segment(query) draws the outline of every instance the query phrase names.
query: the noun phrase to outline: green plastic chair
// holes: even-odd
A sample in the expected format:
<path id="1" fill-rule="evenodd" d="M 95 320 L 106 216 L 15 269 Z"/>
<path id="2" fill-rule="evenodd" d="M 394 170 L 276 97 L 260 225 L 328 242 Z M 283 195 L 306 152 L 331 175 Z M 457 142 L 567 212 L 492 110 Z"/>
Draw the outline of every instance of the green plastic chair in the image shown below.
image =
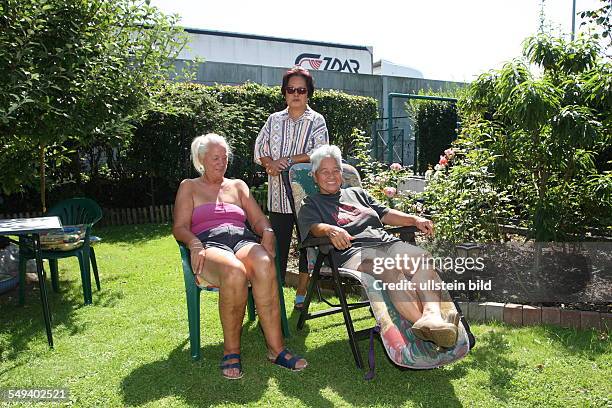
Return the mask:
<path id="1" fill-rule="evenodd" d="M 90 261 L 92 267 L 97 289 L 101 290 L 95 253 L 90 241 L 92 226 L 102 218 L 102 210 L 96 202 L 88 198 L 72 198 L 58 203 L 47 212 L 45 216 L 58 216 L 63 226 L 85 224 L 86 230 L 83 245 L 77 248 L 68 251 L 52 250 L 42 250 L 42 259 L 49 259 L 50 270 L 53 290 L 59 292 L 58 259 L 76 256 L 79 261 L 81 278 L 83 289 L 84 304 L 92 304 L 92 295 L 90 269 Z M 25 283 L 26 261 L 34 258 L 33 252 L 20 245 L 19 272 L 19 303 L 23 304 L 25 300 Z"/>
<path id="2" fill-rule="evenodd" d="M 189 250 L 182 242 L 177 241 L 180 252 L 185 286 L 187 306 L 190 346 L 190 351 L 193 361 L 199 360 L 201 356 L 200 349 L 201 342 L 200 327 L 200 293 L 203 289 L 196 284 L 195 277 L 192 270 Z M 275 259 L 279 292 L 279 298 L 281 321 L 281 328 L 284 337 L 289 337 L 290 333 L 286 313 L 283 291 L 283 285 L 281 280 L 278 255 Z M 255 321 L 255 306 L 251 288 L 249 285 L 247 303 L 248 317 L 249 321 Z"/>

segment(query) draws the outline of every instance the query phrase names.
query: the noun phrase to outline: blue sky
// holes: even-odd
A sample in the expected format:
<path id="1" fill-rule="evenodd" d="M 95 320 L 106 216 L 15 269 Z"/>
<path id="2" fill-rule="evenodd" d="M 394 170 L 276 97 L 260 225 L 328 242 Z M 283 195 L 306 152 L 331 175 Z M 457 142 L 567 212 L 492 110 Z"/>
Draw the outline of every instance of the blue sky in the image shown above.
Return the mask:
<path id="1" fill-rule="evenodd" d="M 214 1 L 190 0 L 152 0 L 151 4 L 168 14 L 181 15 L 181 25 L 187 27 L 348 44 L 374 46 L 374 60 L 383 59 L 418 69 L 426 78 L 443 80 L 470 81 L 477 75 L 487 70 L 500 67 L 502 63 L 520 55 L 522 39 L 537 32 L 540 22 L 541 0 L 463 0 L 395 1 L 381 0 L 364 3 L 354 1 L 310 0 L 306 2 L 218 0 Z M 548 27 L 558 34 L 571 32 L 572 0 L 544 0 L 544 11 Z M 597 0 L 576 0 L 576 11 L 590 10 L 600 5 Z"/>

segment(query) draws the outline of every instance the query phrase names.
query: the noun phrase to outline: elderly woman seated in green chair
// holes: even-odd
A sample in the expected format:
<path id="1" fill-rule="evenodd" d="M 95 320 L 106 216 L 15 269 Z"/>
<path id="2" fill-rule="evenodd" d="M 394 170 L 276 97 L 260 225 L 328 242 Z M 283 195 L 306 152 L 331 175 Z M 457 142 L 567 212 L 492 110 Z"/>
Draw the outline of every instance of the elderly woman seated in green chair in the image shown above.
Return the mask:
<path id="1" fill-rule="evenodd" d="M 207 282 L 219 287 L 219 311 L 224 337 L 224 353 L 221 362 L 222 375 L 229 379 L 240 379 L 243 374 L 240 359 L 240 338 L 250 282 L 260 322 L 268 348 L 267 357 L 271 362 L 295 371 L 301 370 L 307 366 L 306 360 L 292 353 L 284 347 L 281 324 L 278 290 L 274 259 L 275 255 L 275 237 L 269 221 L 251 195 L 248 187 L 243 180 L 224 178 L 231 150 L 224 137 L 214 134 L 209 134 L 194 138 L 191 147 L 193 165 L 202 176 L 194 179 L 184 179 L 180 185 L 175 199 L 173 237 L 189 246 L 192 267 L 197 283 Z M 245 226 L 247 221 L 261 240 Z"/>
<path id="2" fill-rule="evenodd" d="M 429 235 L 433 234 L 433 225 L 430 220 L 385 207 L 378 202 L 364 190 L 358 187 L 341 188 L 343 182 L 341 152 L 337 146 L 323 145 L 311 153 L 312 173 L 320 193 L 308 196 L 303 201 L 298 214 L 298 219 L 302 241 L 309 236 L 328 237 L 336 250 L 336 259 L 339 267 L 356 270 L 373 275 L 386 290 L 392 303 L 402 316 L 413 323 L 412 332 L 420 339 L 433 342 L 440 347 L 453 347 L 457 342 L 459 316 L 454 311 L 442 319 L 440 308 L 441 291 L 421 290 L 420 282 L 442 282 L 428 260 L 429 256 L 424 250 L 404 242 L 384 231 L 383 224 L 395 226 L 416 226 L 418 230 Z M 389 316 L 384 314 L 381 323 L 381 334 L 393 342 L 394 334 Z M 380 305 L 375 302 L 371 303 L 373 309 Z M 409 258 L 416 262 L 403 262 Z"/>

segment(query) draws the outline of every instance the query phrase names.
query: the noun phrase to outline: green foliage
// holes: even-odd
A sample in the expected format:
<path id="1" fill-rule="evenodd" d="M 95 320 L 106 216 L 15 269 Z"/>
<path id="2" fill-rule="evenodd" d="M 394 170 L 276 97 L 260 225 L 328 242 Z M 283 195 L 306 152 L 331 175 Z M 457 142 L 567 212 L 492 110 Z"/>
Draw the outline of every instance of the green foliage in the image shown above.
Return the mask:
<path id="1" fill-rule="evenodd" d="M 74 1 L 52 0 L 5 0 L 0 5 L 0 102 L 0 132 L 8 136 L 9 143 L 31 147 L 45 157 L 45 148 L 59 147 L 66 141 L 73 138 L 83 147 L 102 134 L 121 129 L 129 129 L 129 119 L 136 115 L 168 73 L 171 60 L 186 42 L 181 30 L 175 26 L 176 18 L 166 16 L 153 7 L 130 0 L 107 1 L 101 0 Z M 16 169 L 2 176 L 9 181 L 3 184 L 4 191 L 12 191 L 32 181 L 32 177 Z M 11 156 L 1 154 L 2 168 L 10 169 Z M 40 163 L 40 174 L 44 177 L 44 163 Z"/>
<path id="2" fill-rule="evenodd" d="M 234 157 L 228 169 L 228 176 L 244 179 L 250 186 L 260 184 L 265 179 L 265 175 L 261 172 L 262 168 L 254 163 L 253 156 L 255 141 L 269 114 L 284 109 L 286 105 L 278 87 L 269 87 L 253 83 L 247 83 L 240 86 L 217 85 L 206 88 L 206 92 L 214 97 L 220 103 L 225 120 L 219 131 L 228 138 L 234 152 Z"/>
<path id="3" fill-rule="evenodd" d="M 589 10 L 579 13 L 580 17 L 586 21 L 581 22 L 581 26 L 586 26 L 594 30 L 593 38 L 597 39 L 602 38 L 607 39 L 606 49 L 612 47 L 612 25 L 610 20 L 612 12 L 612 3 L 608 0 L 600 0 L 600 7 L 592 10 Z"/>
<path id="4" fill-rule="evenodd" d="M 249 185 L 260 185 L 266 178 L 261 168 L 253 162 L 254 143 L 267 118 L 271 113 L 284 109 L 286 105 L 279 87 L 269 87 L 249 82 L 240 86 L 217 85 L 208 87 L 195 84 L 181 83 L 168 83 L 157 98 L 154 108 L 147 112 L 143 121 L 136 125 L 132 143 L 125 151 L 127 161 L 122 164 L 132 170 L 134 179 L 143 180 L 150 190 L 143 194 L 150 196 L 153 203 L 171 202 L 181 179 L 196 176 L 189 159 L 191 141 L 196 136 L 209 132 L 215 132 L 226 136 L 233 150 L 233 158 L 228 167 L 227 176 L 244 179 Z M 348 95 L 335 91 L 316 91 L 313 100 L 313 110 L 315 104 L 328 114 L 327 124 L 331 135 L 332 129 L 339 129 L 343 132 L 348 132 L 348 127 L 363 123 L 373 117 L 372 112 L 376 112 L 376 103 L 374 99 Z M 352 137 L 350 133 L 337 133 L 337 139 L 344 140 L 346 146 L 351 146 Z M 347 115 L 350 108 L 353 116 Z"/>
<path id="5" fill-rule="evenodd" d="M 190 145 L 194 137 L 212 131 L 226 136 L 233 150 L 233 157 L 226 176 L 244 179 L 249 185 L 256 186 L 264 182 L 266 177 L 261 168 L 253 162 L 254 143 L 269 114 L 287 107 L 278 87 L 270 87 L 249 83 L 239 86 L 206 86 L 183 82 L 166 82 L 151 96 L 149 105 L 125 126 L 116 126 L 98 130 L 98 138 L 85 145 L 75 138 L 54 146 L 55 156 L 71 157 L 77 155 L 85 161 L 91 176 L 86 180 L 81 176 L 80 165 L 63 167 L 49 166 L 52 198 L 82 194 L 93 197 L 105 206 L 124 206 L 127 201 L 136 205 L 164 204 L 172 202 L 181 179 L 197 176 L 190 160 Z M 352 128 L 358 125 L 370 126 L 369 120 L 375 116 L 376 103 L 375 99 L 348 95 L 335 91 L 316 91 L 313 100 L 313 107 L 328 114 L 327 123 L 332 140 L 341 140 L 349 151 L 353 143 Z M 37 156 L 17 142 L 7 144 L 7 150 L 29 162 Z M 14 188 L 36 181 L 34 173 L 21 166 Z M 332 134 L 332 128 L 341 133 Z M 4 162 L 0 159 L 0 171 Z"/>
<path id="6" fill-rule="evenodd" d="M 377 118 L 377 102 L 374 98 L 346 94 L 340 91 L 332 90 L 325 90 L 321 91 L 316 91 L 313 96 L 311 104 L 313 108 L 325 117 L 330 137 L 330 142 L 338 146 L 345 157 L 352 156 L 352 151 L 354 147 L 354 141 L 352 137 L 354 129 L 370 129 L 374 120 Z"/>
<path id="7" fill-rule="evenodd" d="M 121 151 L 123 158 L 112 167 L 118 171 L 123 168 L 128 171 L 121 175 L 121 182 L 131 181 L 149 187 L 145 194 L 149 196 L 151 204 L 171 202 L 175 189 L 183 178 L 196 176 L 190 157 L 190 148 L 193 137 L 206 133 L 222 131 L 226 118 L 221 105 L 202 86 L 186 83 L 167 83 L 155 98 L 155 103 L 151 109 L 145 112 L 143 119 L 135 125 L 131 142 Z M 113 200 L 119 203 L 122 199 L 118 198 Z M 114 189 L 107 193 L 112 194 Z"/>
<path id="8" fill-rule="evenodd" d="M 597 44 L 591 39 L 582 37 L 573 42 L 543 35 L 525 40 L 524 60 L 516 60 L 506 64 L 502 69 L 484 74 L 471 84 L 459 105 L 465 114 L 463 134 L 456 144 L 461 150 L 470 152 L 448 172 L 450 179 L 469 168 L 486 170 L 489 188 L 502 197 L 512 197 L 512 204 L 497 213 L 502 214 L 510 210 L 529 227 L 537 241 L 566 240 L 571 238 L 572 234 L 584 234 L 593 229 L 600 233 L 609 233 L 612 185 L 609 172 L 611 164 L 605 159 L 610 157 L 612 101 L 612 69 L 610 61 L 601 58 Z M 446 177 L 432 183 L 431 189 L 453 188 L 452 182 Z M 455 211 L 455 216 L 463 219 L 474 215 L 469 211 L 441 210 L 448 217 Z M 532 73 L 528 64 L 537 65 L 540 70 L 537 75 Z M 478 201 L 478 189 L 472 189 L 473 199 Z M 479 157 L 473 157 L 472 149 L 477 149 Z M 498 203 L 503 207 L 507 201 L 503 200 Z"/>
<path id="9" fill-rule="evenodd" d="M 348 156 L 354 146 L 352 136 L 353 128 L 369 129 L 377 114 L 377 101 L 369 97 L 356 96 L 334 90 L 316 90 L 309 103 L 312 108 L 324 116 L 328 129 L 331 143 L 339 146 L 343 154 Z M 279 86 L 269 87 L 252 83 L 248 83 L 238 87 L 219 85 L 212 87 L 211 91 L 216 95 L 218 100 L 226 106 L 231 105 L 237 105 L 250 116 L 249 112 L 253 112 L 256 118 L 260 117 L 261 112 L 267 113 L 259 126 L 255 126 L 257 135 L 269 114 L 284 109 L 286 105 Z M 253 137 L 252 132 L 247 132 L 246 137 Z"/>
<path id="10" fill-rule="evenodd" d="M 504 239 L 499 226 L 502 220 L 511 216 L 513 205 L 510 193 L 496 185 L 494 171 L 497 158 L 489 148 L 491 130 L 483 126 L 478 127 L 474 126 L 469 132 L 463 132 L 455 143 L 456 147 L 446 166 L 436 165 L 436 171 L 427 171 L 428 185 L 423 195 L 426 211 L 431 215 L 435 225 L 437 239 L 444 242 L 460 243 L 465 242 L 495 242 Z"/>

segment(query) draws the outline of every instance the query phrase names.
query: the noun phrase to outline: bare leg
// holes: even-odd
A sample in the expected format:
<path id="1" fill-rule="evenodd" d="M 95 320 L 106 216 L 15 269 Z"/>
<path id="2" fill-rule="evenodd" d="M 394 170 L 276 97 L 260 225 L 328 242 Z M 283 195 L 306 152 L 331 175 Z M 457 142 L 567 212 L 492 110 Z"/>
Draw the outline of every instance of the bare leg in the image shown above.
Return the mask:
<path id="1" fill-rule="evenodd" d="M 387 292 L 394 306 L 403 317 L 412 322 L 417 321 L 422 315 L 422 305 L 416 293 L 417 292 L 405 290 L 388 290 Z M 400 283 L 409 280 L 404 275 L 402 270 L 390 269 L 378 274 L 374 275 L 376 279 L 378 279 L 387 284 L 392 283 Z M 364 259 L 357 269 L 362 272 L 371 273 L 373 266 L 371 259 Z"/>
<path id="2" fill-rule="evenodd" d="M 300 272 L 299 275 L 298 285 L 296 291 L 296 295 L 306 295 L 308 285 L 309 281 L 309 274 Z"/>
<path id="3" fill-rule="evenodd" d="M 219 311 L 224 337 L 224 355 L 236 353 L 240 354 L 240 339 L 247 297 L 247 275 L 245 267 L 242 262 L 229 252 L 216 248 L 207 248 L 203 276 L 205 280 L 219 287 Z M 238 368 L 225 369 L 223 374 L 232 377 L 237 377 L 240 373 Z M 226 364 L 237 363 L 236 359 L 226 360 Z"/>
<path id="4" fill-rule="evenodd" d="M 270 357 L 276 357 L 284 348 L 284 344 L 280 322 L 280 312 L 277 280 L 274 260 L 262 246 L 258 244 L 253 244 L 242 248 L 236 253 L 236 257 L 242 261 L 246 268 L 248 277 L 252 287 L 254 300 L 257 308 L 260 322 L 268 347 Z M 304 368 L 307 364 L 306 360 L 302 359 L 296 363 L 296 368 Z"/>

